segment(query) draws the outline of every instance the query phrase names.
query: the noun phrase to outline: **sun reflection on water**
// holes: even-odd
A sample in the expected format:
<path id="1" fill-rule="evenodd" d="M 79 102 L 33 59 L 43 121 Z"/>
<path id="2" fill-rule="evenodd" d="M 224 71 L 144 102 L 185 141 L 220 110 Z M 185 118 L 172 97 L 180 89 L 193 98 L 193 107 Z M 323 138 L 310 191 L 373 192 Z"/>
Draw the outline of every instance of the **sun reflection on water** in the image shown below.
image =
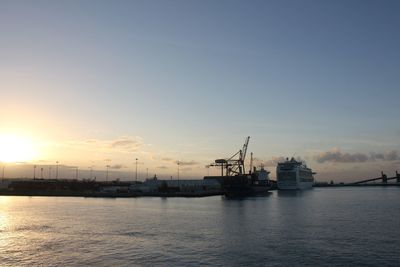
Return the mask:
<path id="1" fill-rule="evenodd" d="M 0 250 L 2 251 L 8 246 L 9 242 L 9 238 L 5 237 L 9 234 L 6 233 L 9 231 L 10 227 L 10 219 L 8 213 L 5 209 L 7 206 L 10 198 L 8 197 L 0 196 L 0 245 Z"/>

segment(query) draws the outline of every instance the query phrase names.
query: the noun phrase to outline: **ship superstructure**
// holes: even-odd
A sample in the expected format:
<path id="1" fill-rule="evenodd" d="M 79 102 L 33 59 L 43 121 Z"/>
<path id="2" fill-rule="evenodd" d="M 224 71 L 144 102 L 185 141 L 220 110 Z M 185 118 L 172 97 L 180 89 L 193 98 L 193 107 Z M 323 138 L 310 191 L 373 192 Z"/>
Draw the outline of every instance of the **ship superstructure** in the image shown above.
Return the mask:
<path id="1" fill-rule="evenodd" d="M 297 161 L 292 157 L 289 161 L 288 157 L 285 162 L 278 163 L 276 171 L 278 189 L 285 190 L 296 190 L 307 189 L 313 187 L 314 179 L 313 175 L 316 174 L 301 161 Z"/>

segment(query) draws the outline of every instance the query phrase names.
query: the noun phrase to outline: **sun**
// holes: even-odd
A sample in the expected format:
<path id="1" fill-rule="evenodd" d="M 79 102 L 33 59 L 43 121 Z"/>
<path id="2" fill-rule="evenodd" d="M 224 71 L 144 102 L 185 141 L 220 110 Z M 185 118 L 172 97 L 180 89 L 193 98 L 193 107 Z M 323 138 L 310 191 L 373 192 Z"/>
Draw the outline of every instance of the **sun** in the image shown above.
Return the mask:
<path id="1" fill-rule="evenodd" d="M 27 138 L 21 136 L 15 135 L 0 135 L 0 162 L 21 162 L 33 160 L 37 155 L 37 153 L 35 149 L 32 141 Z"/>

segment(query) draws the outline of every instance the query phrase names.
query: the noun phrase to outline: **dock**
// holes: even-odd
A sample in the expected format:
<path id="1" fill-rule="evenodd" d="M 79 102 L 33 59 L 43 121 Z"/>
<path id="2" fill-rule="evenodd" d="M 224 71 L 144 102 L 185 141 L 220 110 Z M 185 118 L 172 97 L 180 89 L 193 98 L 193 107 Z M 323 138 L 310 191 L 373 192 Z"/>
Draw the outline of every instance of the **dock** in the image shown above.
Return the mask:
<path id="1" fill-rule="evenodd" d="M 357 186 L 376 186 L 383 187 L 381 186 L 394 187 L 399 186 L 400 188 L 400 172 L 399 174 L 397 170 L 394 177 L 389 177 L 382 171 L 380 177 L 365 179 L 354 182 L 346 183 L 334 183 L 332 180 L 330 183 L 326 182 L 315 183 L 313 187 L 336 187 Z"/>

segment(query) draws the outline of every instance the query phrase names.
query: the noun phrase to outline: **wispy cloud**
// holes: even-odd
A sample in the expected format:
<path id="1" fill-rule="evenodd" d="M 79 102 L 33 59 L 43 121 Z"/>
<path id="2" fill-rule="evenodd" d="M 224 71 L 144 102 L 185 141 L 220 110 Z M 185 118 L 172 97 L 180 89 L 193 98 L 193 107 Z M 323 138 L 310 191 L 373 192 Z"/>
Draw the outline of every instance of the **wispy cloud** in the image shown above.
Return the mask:
<path id="1" fill-rule="evenodd" d="M 164 157 L 160 159 L 162 160 L 162 161 L 170 163 L 177 164 L 179 163 L 179 165 L 184 166 L 191 166 L 199 164 L 199 163 L 193 160 L 191 161 L 182 161 L 176 160 L 172 158 L 166 157 Z"/>
<path id="2" fill-rule="evenodd" d="M 79 166 L 74 166 L 61 164 L 57 166 L 60 168 L 58 169 L 77 169 L 78 167 Z M 55 166 L 54 164 L 53 166 Z"/>
<path id="3" fill-rule="evenodd" d="M 398 152 L 394 150 L 389 150 L 391 151 L 387 151 L 384 153 L 371 153 L 371 156 L 370 156 L 372 160 L 376 160 L 393 161 L 400 160 L 400 157 Z"/>
<path id="4" fill-rule="evenodd" d="M 111 165 L 110 168 L 113 169 L 121 169 L 126 168 L 126 166 L 121 164 L 114 164 L 116 165 Z"/>
<path id="5" fill-rule="evenodd" d="M 199 163 L 195 161 L 191 160 L 193 161 L 175 161 L 176 164 L 180 163 L 179 164 L 179 165 L 184 166 L 189 166 L 198 165 Z"/>
<path id="6" fill-rule="evenodd" d="M 361 153 L 352 153 L 354 154 L 348 153 L 344 153 L 339 150 L 339 149 L 335 148 L 331 151 L 322 152 L 315 156 L 315 160 L 319 163 L 330 162 L 342 163 L 363 162 L 367 161 L 369 159 L 368 155 Z"/>
<path id="7" fill-rule="evenodd" d="M 118 139 L 111 142 L 110 146 L 115 149 L 117 149 L 129 152 L 136 152 L 138 149 L 142 144 L 137 138 L 131 137 L 122 137 Z"/>
<path id="8" fill-rule="evenodd" d="M 253 165 L 255 166 L 259 166 L 261 165 L 267 167 L 274 167 L 280 162 L 285 160 L 285 158 L 281 156 L 279 157 L 272 157 L 271 159 L 267 160 L 263 160 L 258 158 L 254 158 L 253 161 Z"/>
<path id="9" fill-rule="evenodd" d="M 282 162 L 286 160 L 286 157 L 280 156 L 275 156 L 268 160 L 263 160 L 256 158 L 253 159 L 253 165 L 255 166 L 259 166 L 261 165 L 267 167 L 276 167 L 279 162 Z M 306 162 L 305 161 L 301 156 L 300 158 L 299 156 L 294 158 L 298 161 Z"/>
<path id="10" fill-rule="evenodd" d="M 159 166 L 156 168 L 161 169 L 168 169 L 168 167 L 166 166 Z"/>
<path id="11" fill-rule="evenodd" d="M 369 154 L 361 153 L 343 153 L 339 148 L 335 148 L 330 151 L 322 152 L 315 156 L 314 159 L 319 163 L 331 162 L 338 163 L 360 163 L 370 161 L 375 161 L 379 160 L 384 161 L 390 161 L 399 160 L 400 158 L 397 151 L 392 150 L 384 153 L 377 153 L 373 152 Z"/>
<path id="12" fill-rule="evenodd" d="M 69 141 L 64 144 L 70 147 L 77 148 L 88 150 L 94 150 L 125 152 L 129 152 L 129 153 L 138 151 L 139 148 L 143 145 L 142 138 L 138 137 L 130 136 L 121 136 L 121 137 L 114 139 L 107 140 L 103 139 L 97 139 L 77 140 Z"/>

